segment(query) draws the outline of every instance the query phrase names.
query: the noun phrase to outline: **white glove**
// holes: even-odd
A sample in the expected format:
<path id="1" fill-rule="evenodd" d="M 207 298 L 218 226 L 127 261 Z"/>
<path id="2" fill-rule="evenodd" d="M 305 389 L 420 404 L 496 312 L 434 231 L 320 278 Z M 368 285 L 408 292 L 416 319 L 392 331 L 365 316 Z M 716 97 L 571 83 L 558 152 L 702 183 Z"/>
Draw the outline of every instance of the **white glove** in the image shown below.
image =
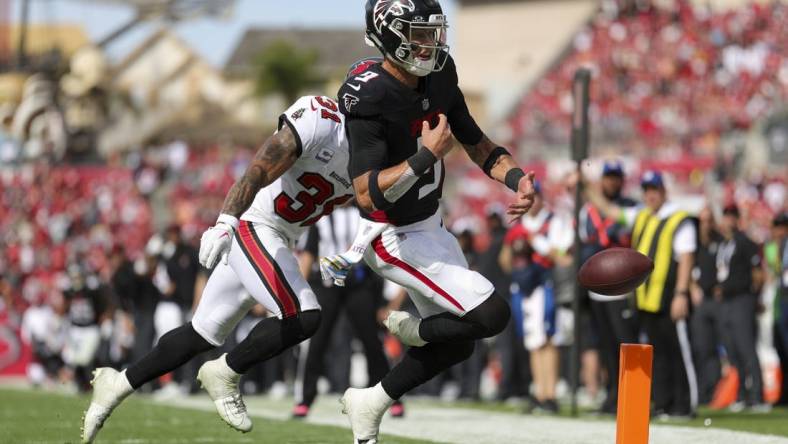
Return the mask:
<path id="1" fill-rule="evenodd" d="M 372 240 L 381 234 L 389 224 L 370 221 L 362 218 L 361 217 L 353 244 L 349 250 L 343 253 L 320 258 L 319 262 L 321 273 L 323 280 L 333 280 L 334 285 L 343 286 L 352 266 L 361 261 L 366 250 Z"/>
<path id="2" fill-rule="evenodd" d="M 201 238 L 199 254 L 199 263 L 208 269 L 212 269 L 217 263 L 220 258 L 225 265 L 228 265 L 229 256 L 234 230 L 238 223 L 237 219 L 232 216 L 226 215 L 221 215 L 216 225 L 210 228 L 204 232 Z"/>
<path id="3" fill-rule="evenodd" d="M 334 285 L 345 287 L 345 281 L 351 268 L 354 263 L 345 258 L 342 253 L 341 254 L 320 258 L 319 262 L 321 274 L 323 280 L 333 280 Z"/>

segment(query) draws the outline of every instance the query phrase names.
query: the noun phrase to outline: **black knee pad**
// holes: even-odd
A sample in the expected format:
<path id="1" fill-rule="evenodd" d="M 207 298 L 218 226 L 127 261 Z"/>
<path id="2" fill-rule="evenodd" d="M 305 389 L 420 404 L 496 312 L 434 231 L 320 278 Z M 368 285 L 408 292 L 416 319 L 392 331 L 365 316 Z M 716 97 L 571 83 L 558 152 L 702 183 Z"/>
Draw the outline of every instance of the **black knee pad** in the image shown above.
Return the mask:
<path id="1" fill-rule="evenodd" d="M 480 305 L 466 314 L 465 318 L 482 326 L 485 330 L 485 336 L 488 337 L 494 336 L 502 332 L 506 327 L 511 316 L 511 310 L 508 303 L 495 292 L 486 300 Z"/>
<path id="2" fill-rule="evenodd" d="M 285 330 L 300 342 L 309 338 L 314 335 L 320 325 L 322 317 L 320 310 L 307 310 L 309 311 L 304 311 L 295 316 L 283 319 L 283 330 Z"/>

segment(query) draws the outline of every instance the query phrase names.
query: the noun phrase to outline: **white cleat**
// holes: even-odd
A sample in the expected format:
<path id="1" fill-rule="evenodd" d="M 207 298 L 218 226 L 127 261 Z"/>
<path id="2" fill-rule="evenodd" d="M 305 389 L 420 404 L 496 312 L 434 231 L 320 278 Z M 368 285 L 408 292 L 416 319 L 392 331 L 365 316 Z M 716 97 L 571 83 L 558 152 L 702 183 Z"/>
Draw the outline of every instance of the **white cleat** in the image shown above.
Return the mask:
<path id="1" fill-rule="evenodd" d="M 406 345 L 418 347 L 424 346 L 427 342 L 422 339 L 419 334 L 420 319 L 404 311 L 391 311 L 383 323 L 390 332 Z"/>
<path id="2" fill-rule="evenodd" d="M 377 444 L 380 424 L 385 413 L 393 402 L 378 383 L 376 386 L 364 389 L 348 388 L 340 400 L 343 407 L 342 413 L 347 414 L 354 437 L 354 444 Z"/>
<path id="3" fill-rule="evenodd" d="M 238 387 L 240 376 L 227 366 L 225 358 L 225 353 L 217 359 L 207 362 L 201 366 L 198 372 L 197 379 L 213 400 L 219 416 L 231 427 L 244 433 L 251 431 L 253 426 L 242 398 Z"/>
<path id="4" fill-rule="evenodd" d="M 90 405 L 83 415 L 83 425 L 81 431 L 81 438 L 83 443 L 92 443 L 105 422 L 112 412 L 127 396 L 133 392 L 133 388 L 129 384 L 124 372 L 119 372 L 111 368 L 99 368 L 93 371 L 93 378 L 90 383 L 93 387 L 93 393 Z"/>

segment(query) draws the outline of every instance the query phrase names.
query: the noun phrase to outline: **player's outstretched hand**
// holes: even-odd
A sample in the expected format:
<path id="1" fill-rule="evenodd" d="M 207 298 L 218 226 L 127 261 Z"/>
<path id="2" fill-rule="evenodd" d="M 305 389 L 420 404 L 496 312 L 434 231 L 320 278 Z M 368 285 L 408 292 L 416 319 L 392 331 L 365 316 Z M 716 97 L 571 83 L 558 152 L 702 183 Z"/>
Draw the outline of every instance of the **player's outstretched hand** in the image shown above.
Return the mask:
<path id="1" fill-rule="evenodd" d="M 517 195 L 514 203 L 510 204 L 506 213 L 509 217 L 509 222 L 510 224 L 514 222 L 529 211 L 534 202 L 535 191 L 534 180 L 534 172 L 529 172 L 519 180 Z"/>
<path id="2" fill-rule="evenodd" d="M 337 254 L 332 256 L 321 257 L 319 261 L 322 279 L 325 280 L 331 280 L 336 285 L 341 287 L 345 286 L 345 281 L 348 275 L 349 271 L 353 264 L 354 263 L 347 259 L 341 254 Z"/>
<path id="3" fill-rule="evenodd" d="M 232 243 L 233 229 L 230 225 L 220 222 L 214 226 L 205 231 L 201 238 L 199 254 L 199 260 L 200 264 L 209 269 L 213 268 L 221 257 L 225 265 L 228 263 L 229 253 Z"/>
<path id="4" fill-rule="evenodd" d="M 435 128 L 430 128 L 430 123 L 424 120 L 422 131 L 422 144 L 434 154 L 436 158 L 440 159 L 450 152 L 453 147 L 453 140 L 451 130 L 445 114 L 439 114 L 439 119 Z"/>

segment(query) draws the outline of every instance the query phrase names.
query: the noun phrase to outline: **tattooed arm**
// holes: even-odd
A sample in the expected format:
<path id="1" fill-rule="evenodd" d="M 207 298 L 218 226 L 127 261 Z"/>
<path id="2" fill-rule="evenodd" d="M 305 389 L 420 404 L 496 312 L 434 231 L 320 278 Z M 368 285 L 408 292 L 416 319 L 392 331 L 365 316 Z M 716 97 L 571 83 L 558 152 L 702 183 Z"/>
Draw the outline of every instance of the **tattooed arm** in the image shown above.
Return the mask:
<path id="1" fill-rule="evenodd" d="M 299 147 L 296 139 L 289 125 L 283 125 L 282 129 L 267 139 L 263 145 L 258 151 L 242 177 L 232 186 L 225 199 L 221 213 L 239 218 L 252 203 L 257 192 L 277 179 L 293 165 L 299 156 Z"/>
<path id="2" fill-rule="evenodd" d="M 228 264 L 230 251 L 232 243 L 233 233 L 239 226 L 239 218 L 242 214 L 252 203 L 258 191 L 278 178 L 294 164 L 300 154 L 300 146 L 289 125 L 284 125 L 281 130 L 267 139 L 254 158 L 242 177 L 233 185 L 225 199 L 224 205 L 215 225 L 204 232 L 201 238 L 199 254 L 199 263 L 209 269 L 213 268 L 220 259 L 224 264 Z"/>
<path id="3" fill-rule="evenodd" d="M 517 198 L 515 202 L 509 205 L 507 213 L 510 217 L 511 222 L 523 215 L 529 210 L 533 203 L 534 195 L 534 172 L 529 172 L 522 177 L 517 185 Z M 468 144 L 462 144 L 465 150 L 473 162 L 477 164 L 480 168 L 484 169 L 489 157 L 499 146 L 494 143 L 484 134 L 479 143 L 474 145 Z M 510 154 L 505 154 L 497 157 L 489 170 L 489 175 L 497 181 L 508 186 L 506 179 L 509 172 L 519 167 Z"/>
<path id="4" fill-rule="evenodd" d="M 484 168 L 484 165 L 490 155 L 499 145 L 493 143 L 485 134 L 477 145 L 462 144 L 465 150 L 473 162 L 477 164 L 480 168 Z M 511 155 L 504 155 L 497 158 L 490 171 L 490 176 L 500 183 L 505 184 L 505 176 L 510 169 L 518 167 Z"/>

